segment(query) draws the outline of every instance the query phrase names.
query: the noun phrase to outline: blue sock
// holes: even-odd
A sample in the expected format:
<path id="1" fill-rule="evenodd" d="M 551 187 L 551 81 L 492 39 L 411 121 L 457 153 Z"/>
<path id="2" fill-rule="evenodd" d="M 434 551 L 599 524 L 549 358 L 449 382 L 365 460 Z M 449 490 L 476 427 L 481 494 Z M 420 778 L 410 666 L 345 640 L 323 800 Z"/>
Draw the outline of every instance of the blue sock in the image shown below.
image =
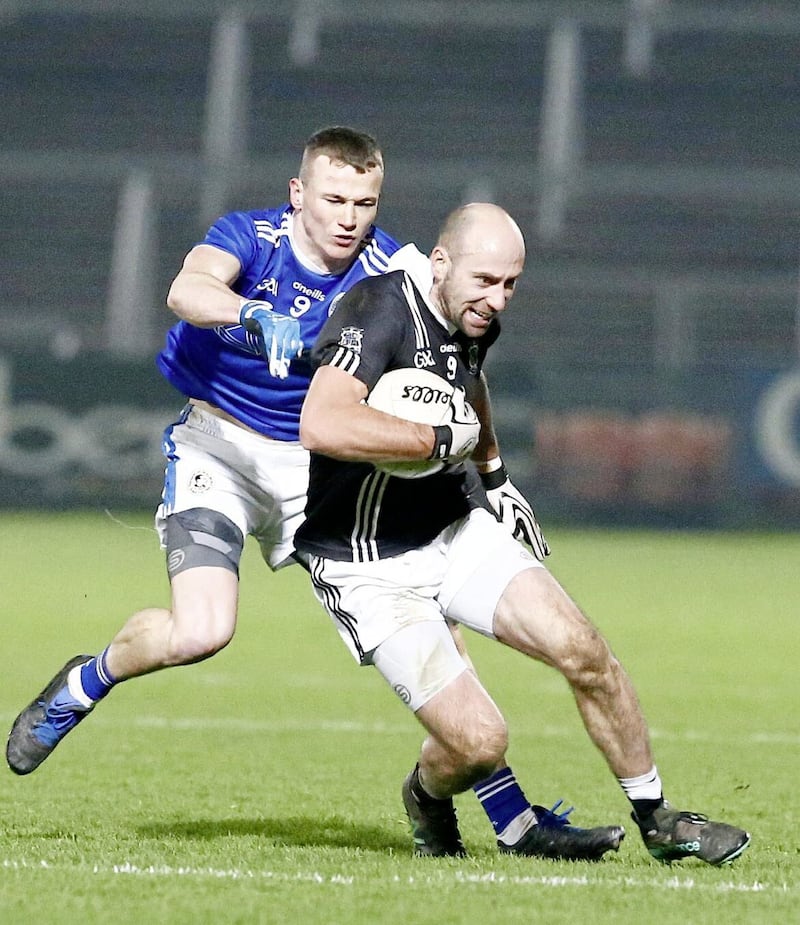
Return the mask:
<path id="1" fill-rule="evenodd" d="M 513 821 L 522 815 L 530 816 L 531 821 L 526 828 L 536 820 L 530 812 L 531 805 L 525 796 L 513 772 L 508 766 L 497 771 L 490 777 L 474 785 L 473 789 L 498 836 L 505 832 Z"/>
<path id="2" fill-rule="evenodd" d="M 117 682 L 108 669 L 106 663 L 108 647 L 99 654 L 81 667 L 80 675 L 81 685 L 85 694 L 91 701 L 96 702 L 103 698 Z"/>

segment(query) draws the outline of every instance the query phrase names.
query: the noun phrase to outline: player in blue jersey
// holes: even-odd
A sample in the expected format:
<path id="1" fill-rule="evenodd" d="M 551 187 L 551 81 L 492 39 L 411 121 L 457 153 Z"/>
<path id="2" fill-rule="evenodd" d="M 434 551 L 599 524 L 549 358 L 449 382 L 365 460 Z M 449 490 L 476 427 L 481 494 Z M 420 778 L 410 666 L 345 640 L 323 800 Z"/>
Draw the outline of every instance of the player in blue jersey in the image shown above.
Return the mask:
<path id="1" fill-rule="evenodd" d="M 180 319 L 170 330 L 156 363 L 169 382 L 188 400 L 178 421 L 164 431 L 165 483 L 155 522 L 166 556 L 171 589 L 171 608 L 148 608 L 135 613 L 99 655 L 74 657 L 14 723 L 7 745 L 8 764 L 19 775 L 33 772 L 63 738 L 116 683 L 163 668 L 196 662 L 211 656 L 228 644 L 235 630 L 238 598 L 238 569 L 245 536 L 254 535 L 270 568 L 277 569 L 293 562 L 293 535 L 303 516 L 309 457 L 298 441 L 300 410 L 311 376 L 303 345 L 310 347 L 341 295 L 360 278 L 383 273 L 398 243 L 374 225 L 383 178 L 382 154 L 373 138 L 347 128 L 333 127 L 314 134 L 305 146 L 298 176 L 289 181 L 289 202 L 277 209 L 231 213 L 219 219 L 187 256 L 168 293 L 167 304 Z"/>
<path id="2" fill-rule="evenodd" d="M 7 761 L 14 772 L 25 775 L 35 770 L 65 736 L 116 683 L 161 669 L 199 661 L 215 654 L 229 642 L 235 630 L 238 595 L 238 565 L 246 535 L 256 537 L 268 566 L 276 570 L 292 562 L 293 535 L 302 518 L 308 480 L 308 455 L 298 441 L 299 417 L 311 374 L 307 353 L 343 293 L 360 279 L 384 273 L 398 243 L 374 225 L 383 178 L 383 158 L 372 137 L 340 126 L 316 132 L 305 146 L 298 176 L 289 181 L 289 202 L 278 209 L 231 213 L 219 219 L 187 256 L 169 291 L 168 306 L 181 318 L 170 331 L 157 363 L 164 375 L 188 401 L 179 420 L 164 432 L 164 451 L 167 461 L 164 489 L 156 523 L 166 554 L 172 595 L 171 608 L 147 608 L 133 615 L 100 655 L 73 657 L 15 721 L 7 745 Z M 510 769 L 502 766 L 487 787 L 476 791 L 500 839 L 513 844 L 533 812 Z"/>

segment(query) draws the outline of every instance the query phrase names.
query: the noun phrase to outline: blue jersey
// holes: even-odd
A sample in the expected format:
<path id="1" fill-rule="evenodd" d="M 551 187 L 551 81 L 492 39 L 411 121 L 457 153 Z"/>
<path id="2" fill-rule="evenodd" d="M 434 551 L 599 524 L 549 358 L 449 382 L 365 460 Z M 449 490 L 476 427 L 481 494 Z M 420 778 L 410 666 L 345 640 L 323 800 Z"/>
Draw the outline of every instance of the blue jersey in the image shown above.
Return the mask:
<path id="1" fill-rule="evenodd" d="M 372 227 L 350 267 L 340 275 L 316 272 L 300 260 L 292 249 L 289 233 L 293 209 L 288 204 L 278 209 L 231 213 L 221 218 L 210 228 L 203 242 L 235 255 L 242 268 L 231 288 L 246 299 L 263 301 L 272 310 L 299 319 L 305 354 L 291 363 L 288 378 L 281 380 L 270 375 L 264 358 L 258 354 L 254 338 L 238 324 L 221 325 L 214 328 L 200 328 L 181 320 L 168 331 L 165 348 L 158 354 L 157 365 L 169 382 L 185 396 L 203 400 L 220 408 L 254 430 L 277 440 L 298 441 L 301 407 L 309 386 L 312 370 L 308 359 L 313 343 L 340 298 L 352 286 L 365 277 L 384 274 L 389 258 L 401 246 L 382 230 Z"/>

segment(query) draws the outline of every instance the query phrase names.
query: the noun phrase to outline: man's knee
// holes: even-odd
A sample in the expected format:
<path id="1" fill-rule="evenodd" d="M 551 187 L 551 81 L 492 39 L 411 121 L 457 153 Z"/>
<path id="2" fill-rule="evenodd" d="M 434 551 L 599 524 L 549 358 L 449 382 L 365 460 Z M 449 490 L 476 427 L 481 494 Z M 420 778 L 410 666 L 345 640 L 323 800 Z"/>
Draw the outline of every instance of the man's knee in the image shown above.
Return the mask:
<path id="1" fill-rule="evenodd" d="M 173 665 L 188 664 L 204 660 L 212 656 L 228 645 L 233 636 L 236 622 L 235 604 L 230 605 L 224 597 L 215 597 L 210 594 L 202 598 L 194 596 L 193 603 L 184 597 L 177 596 L 178 604 L 173 598 L 173 608 L 166 657 L 168 662 Z"/>
<path id="2" fill-rule="evenodd" d="M 508 733 L 505 720 L 490 699 L 482 710 L 480 704 L 464 704 L 463 708 L 459 706 L 451 707 L 450 722 L 440 720 L 432 725 L 426 723 L 448 755 L 450 763 L 467 785 L 490 775 L 504 757 L 508 746 Z"/>
<path id="3" fill-rule="evenodd" d="M 171 640 L 169 658 L 170 662 L 174 665 L 189 664 L 207 659 L 214 655 L 226 646 L 232 638 L 232 632 L 221 632 L 206 628 L 206 632 L 198 631 L 181 634 L 174 634 Z"/>
<path id="4" fill-rule="evenodd" d="M 462 744 L 461 760 L 464 767 L 469 769 L 471 777 L 476 781 L 481 780 L 490 775 L 505 756 L 508 746 L 508 736 L 507 727 L 503 719 L 499 718 L 490 724 L 482 724 L 477 728 L 470 730 Z"/>
<path id="5" fill-rule="evenodd" d="M 584 688 L 593 688 L 606 687 L 613 682 L 620 666 L 606 641 L 597 629 L 590 624 L 586 624 L 573 634 L 568 644 L 556 659 L 555 666 L 573 686 Z"/>

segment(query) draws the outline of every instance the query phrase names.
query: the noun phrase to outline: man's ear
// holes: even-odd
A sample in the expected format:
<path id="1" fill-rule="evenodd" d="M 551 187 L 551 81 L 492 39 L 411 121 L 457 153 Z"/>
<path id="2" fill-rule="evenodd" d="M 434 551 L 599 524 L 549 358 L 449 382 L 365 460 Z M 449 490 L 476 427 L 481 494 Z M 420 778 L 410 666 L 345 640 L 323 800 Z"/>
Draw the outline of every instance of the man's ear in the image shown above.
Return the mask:
<path id="1" fill-rule="evenodd" d="M 450 258 L 445 248 L 437 244 L 431 252 L 430 258 L 434 279 L 435 281 L 439 281 L 445 277 L 450 263 Z"/>
<path id="2" fill-rule="evenodd" d="M 303 194 L 303 186 L 302 181 L 298 178 L 291 178 L 289 182 L 289 197 L 291 206 L 296 210 L 302 208 Z"/>

